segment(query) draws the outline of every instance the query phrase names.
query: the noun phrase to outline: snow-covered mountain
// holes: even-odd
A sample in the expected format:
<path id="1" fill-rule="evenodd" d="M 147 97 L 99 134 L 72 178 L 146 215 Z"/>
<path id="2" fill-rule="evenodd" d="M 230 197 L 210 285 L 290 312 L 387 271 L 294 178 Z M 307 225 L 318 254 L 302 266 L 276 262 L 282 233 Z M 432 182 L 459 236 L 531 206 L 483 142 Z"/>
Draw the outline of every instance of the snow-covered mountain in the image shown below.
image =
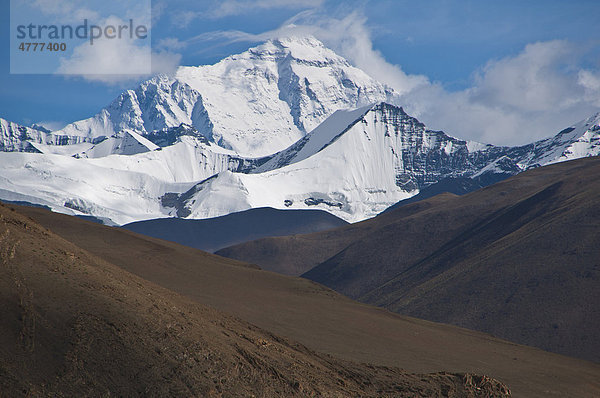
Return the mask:
<path id="1" fill-rule="evenodd" d="M 392 90 L 351 65 L 312 37 L 276 39 L 210 66 L 181 67 L 174 77 L 157 76 L 122 94 L 99 114 L 52 132 L 21 126 L 0 119 L 0 199 L 21 200 L 47 205 L 58 211 L 92 215 L 119 223 L 169 216 L 205 218 L 256 207 L 324 209 L 352 222 L 372 216 L 400 200 L 416 194 L 421 189 L 446 178 L 476 177 L 479 181 L 496 181 L 531 167 L 600 153 L 600 113 L 562 131 L 557 136 L 519 147 L 499 147 L 452 138 L 440 131 L 431 131 L 396 105 L 399 98 Z"/>
<path id="2" fill-rule="evenodd" d="M 598 156 L 600 153 L 600 111 L 587 119 L 581 121 L 561 131 L 555 136 L 537 141 L 531 144 L 509 149 L 506 153 L 523 169 L 555 163 L 590 156 Z"/>
<path id="3" fill-rule="evenodd" d="M 205 134 L 210 135 L 211 123 L 204 109 L 200 94 L 185 83 L 164 75 L 159 75 L 139 85 L 136 89 L 125 91 L 108 106 L 91 118 L 75 122 L 58 131 L 53 134 L 70 137 L 79 137 L 80 142 L 89 142 L 95 139 L 114 136 L 124 130 L 134 131 L 143 136 L 154 131 L 175 127 L 184 123 L 195 127 Z"/>
<path id="4" fill-rule="evenodd" d="M 238 55 L 228 57 L 214 65 L 210 66 L 180 68 L 176 75 L 177 79 L 185 82 L 202 94 L 204 104 L 213 126 L 212 134 L 215 141 L 246 156 L 262 156 L 271 154 L 288 147 L 314 128 L 337 109 L 350 109 L 382 101 L 395 102 L 398 97 L 392 89 L 378 82 L 326 47 L 314 37 L 273 39 Z"/>
<path id="5" fill-rule="evenodd" d="M 30 144 L 35 143 L 53 145 L 60 145 L 75 144 L 79 142 L 70 141 L 66 138 L 40 129 L 24 126 L 0 118 L 0 152 L 38 152 L 38 150 Z"/>
<path id="6" fill-rule="evenodd" d="M 230 56 L 214 65 L 179 68 L 174 77 L 157 76 L 122 94 L 107 107 L 91 118 L 72 123 L 54 134 L 73 138 L 79 142 L 89 141 L 102 136 L 109 137 L 123 130 L 133 130 L 142 135 L 155 131 L 178 126 L 182 123 L 191 125 L 207 138 L 246 157 L 257 157 L 269 155 L 287 147 L 301 138 L 336 110 L 354 108 L 381 101 L 398 102 L 398 97 L 392 89 L 378 82 L 326 47 L 314 37 L 274 39 L 241 54 Z"/>
<path id="7" fill-rule="evenodd" d="M 380 103 L 348 111 L 338 110 L 309 134 L 287 149 L 276 154 L 268 161 L 247 174 L 225 172 L 198 184 L 181 196 L 180 200 L 173 204 L 180 216 L 195 218 L 207 218 L 255 207 L 291 208 L 296 209 L 323 208 L 348 221 L 355 221 L 374 216 L 396 202 L 418 193 L 419 188 L 445 177 L 472 175 L 498 157 L 501 148 L 461 140 L 448 136 L 442 132 L 429 130 L 416 119 L 406 114 L 403 109 L 386 103 Z"/>

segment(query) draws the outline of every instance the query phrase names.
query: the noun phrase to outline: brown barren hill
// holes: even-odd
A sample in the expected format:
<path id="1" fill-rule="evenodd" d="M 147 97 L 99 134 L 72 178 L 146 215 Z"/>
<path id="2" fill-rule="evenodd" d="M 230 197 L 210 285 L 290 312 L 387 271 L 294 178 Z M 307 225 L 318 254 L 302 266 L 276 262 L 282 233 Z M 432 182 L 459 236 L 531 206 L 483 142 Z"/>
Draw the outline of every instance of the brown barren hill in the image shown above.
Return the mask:
<path id="1" fill-rule="evenodd" d="M 509 340 L 555 352 L 600 362 L 600 221 L 598 217 L 598 199 L 600 195 L 600 158 L 596 157 L 561 163 L 529 171 L 473 193 L 452 199 L 423 211 L 404 216 L 362 237 L 308 272 L 304 276 L 358 300 L 383 307 L 398 313 L 483 331 Z"/>
<path id="2" fill-rule="evenodd" d="M 268 331 L 294 340 L 313 350 L 356 362 L 368 362 L 379 366 L 398 367 L 412 373 L 448 372 L 485 374 L 506 383 L 516 396 L 541 397 L 592 397 L 600 395 L 600 366 L 592 363 L 545 352 L 538 349 L 522 346 L 497 339 L 485 334 L 455 327 L 397 315 L 382 309 L 358 303 L 306 279 L 286 276 L 249 267 L 241 263 L 168 242 L 150 238 L 117 228 L 108 227 L 40 209 L 14 206 L 19 213 L 26 214 L 59 235 L 109 262 L 173 291 L 183 294 L 195 301 L 239 317 Z"/>
<path id="3" fill-rule="evenodd" d="M 511 395 L 506 386 L 488 377 L 469 374 L 438 373 L 434 374 L 409 374 L 396 368 L 366 365 L 337 359 L 311 350 L 185 298 L 133 275 L 87 252 L 4 206 L 0 207 L 0 396 L 325 396 L 332 397 L 355 396 L 443 396 L 466 397 L 492 396 L 501 397 Z"/>
<path id="4" fill-rule="evenodd" d="M 320 233 L 263 239 L 222 249 L 217 254 L 257 264 L 263 268 L 285 273 L 296 273 L 306 270 L 303 276 L 355 299 L 403 314 L 487 332 L 499 337 L 563 354 L 600 362 L 600 250 L 600 223 L 597 214 L 600 191 L 600 157 L 590 157 L 530 170 L 491 186 L 463 196 L 443 194 L 401 207 L 360 223 Z"/>

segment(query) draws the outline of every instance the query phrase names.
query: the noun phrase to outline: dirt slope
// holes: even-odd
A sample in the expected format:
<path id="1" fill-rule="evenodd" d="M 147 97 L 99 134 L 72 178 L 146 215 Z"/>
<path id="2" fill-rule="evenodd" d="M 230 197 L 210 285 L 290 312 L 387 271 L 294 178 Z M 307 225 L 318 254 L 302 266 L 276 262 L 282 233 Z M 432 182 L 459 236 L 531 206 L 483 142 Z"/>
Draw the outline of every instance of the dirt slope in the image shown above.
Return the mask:
<path id="1" fill-rule="evenodd" d="M 505 342 L 481 333 L 393 314 L 384 310 L 357 303 L 306 279 L 289 277 L 248 267 L 241 263 L 170 243 L 39 209 L 18 207 L 18 211 L 32 217 L 55 232 L 105 260 L 174 291 L 182 293 L 195 301 L 237 316 L 271 332 L 298 341 L 310 349 L 334 355 L 347 360 L 399 367 L 411 372 L 426 373 L 444 370 L 452 372 L 470 372 L 489 375 L 508 384 L 516 396 L 578 396 L 591 397 L 600 394 L 600 366 L 591 363 Z"/>
<path id="2" fill-rule="evenodd" d="M 0 208 L 0 396 L 230 396 L 444 396 L 469 397 L 493 395 L 507 397 L 508 389 L 495 380 L 482 376 L 444 373 L 421 375 L 409 374 L 398 369 L 365 365 L 336 359 L 313 351 L 152 284 L 90 254 L 4 206 Z"/>

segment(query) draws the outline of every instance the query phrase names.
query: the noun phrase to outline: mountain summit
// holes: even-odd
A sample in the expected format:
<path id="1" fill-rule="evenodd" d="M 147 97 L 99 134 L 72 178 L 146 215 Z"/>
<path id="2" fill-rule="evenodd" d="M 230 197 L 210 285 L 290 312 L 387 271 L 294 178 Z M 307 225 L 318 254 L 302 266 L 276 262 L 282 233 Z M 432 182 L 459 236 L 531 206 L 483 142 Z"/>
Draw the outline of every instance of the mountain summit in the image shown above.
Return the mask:
<path id="1" fill-rule="evenodd" d="M 381 101 L 396 103 L 398 97 L 392 89 L 378 82 L 326 47 L 314 37 L 290 37 L 270 41 L 239 54 L 230 56 L 215 64 L 195 67 L 180 67 L 173 77 L 161 75 L 142 83 L 135 89 L 126 91 L 108 106 L 91 118 L 70 124 L 54 134 L 70 136 L 83 136 L 89 139 L 102 135 L 111 136 L 124 128 L 145 133 L 177 126 L 183 123 L 191 125 L 206 137 L 226 148 L 248 157 L 265 156 L 286 148 L 305 135 L 336 110 L 354 108 Z"/>

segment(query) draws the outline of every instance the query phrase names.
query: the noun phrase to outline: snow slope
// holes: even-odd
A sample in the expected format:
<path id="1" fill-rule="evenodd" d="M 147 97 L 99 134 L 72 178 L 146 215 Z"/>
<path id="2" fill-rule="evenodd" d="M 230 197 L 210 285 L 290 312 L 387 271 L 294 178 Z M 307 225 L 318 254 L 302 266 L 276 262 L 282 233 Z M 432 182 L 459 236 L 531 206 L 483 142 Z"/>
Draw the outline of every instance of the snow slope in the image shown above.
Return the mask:
<path id="1" fill-rule="evenodd" d="M 96 158 L 79 158 L 49 153 L 0 153 L 0 163 L 2 171 L 0 178 L 0 199 L 15 200 L 19 197 L 27 197 L 27 201 L 51 206 L 55 211 L 96 216 L 109 219 L 118 224 L 173 215 L 172 209 L 163 208 L 161 197 L 168 192 L 184 192 L 197 182 L 228 169 L 240 171 L 252 166 L 252 161 L 240 157 L 213 144 L 208 144 L 189 136 L 184 136 L 175 144 L 165 148 L 131 155 L 113 155 Z"/>
<path id="2" fill-rule="evenodd" d="M 508 151 L 509 156 L 516 160 L 520 167 L 524 169 L 534 167 L 590 156 L 598 156 L 600 153 L 600 111 L 587 119 L 581 121 L 568 128 L 561 131 L 555 136 L 532 143 L 524 146 L 512 148 Z"/>
<path id="3" fill-rule="evenodd" d="M 177 206 L 188 210 L 182 214 L 192 218 L 207 218 L 255 207 L 291 208 L 295 209 L 320 208 L 351 222 L 374 216 L 396 202 L 416 194 L 421 186 L 442 176 L 467 174 L 477 172 L 478 162 L 482 164 L 483 155 L 479 153 L 476 162 L 469 157 L 468 145 L 482 147 L 429 130 L 417 120 L 409 116 L 400 108 L 383 103 L 350 111 L 338 111 L 296 144 L 278 154 L 250 174 L 224 172 L 195 186 Z"/>

